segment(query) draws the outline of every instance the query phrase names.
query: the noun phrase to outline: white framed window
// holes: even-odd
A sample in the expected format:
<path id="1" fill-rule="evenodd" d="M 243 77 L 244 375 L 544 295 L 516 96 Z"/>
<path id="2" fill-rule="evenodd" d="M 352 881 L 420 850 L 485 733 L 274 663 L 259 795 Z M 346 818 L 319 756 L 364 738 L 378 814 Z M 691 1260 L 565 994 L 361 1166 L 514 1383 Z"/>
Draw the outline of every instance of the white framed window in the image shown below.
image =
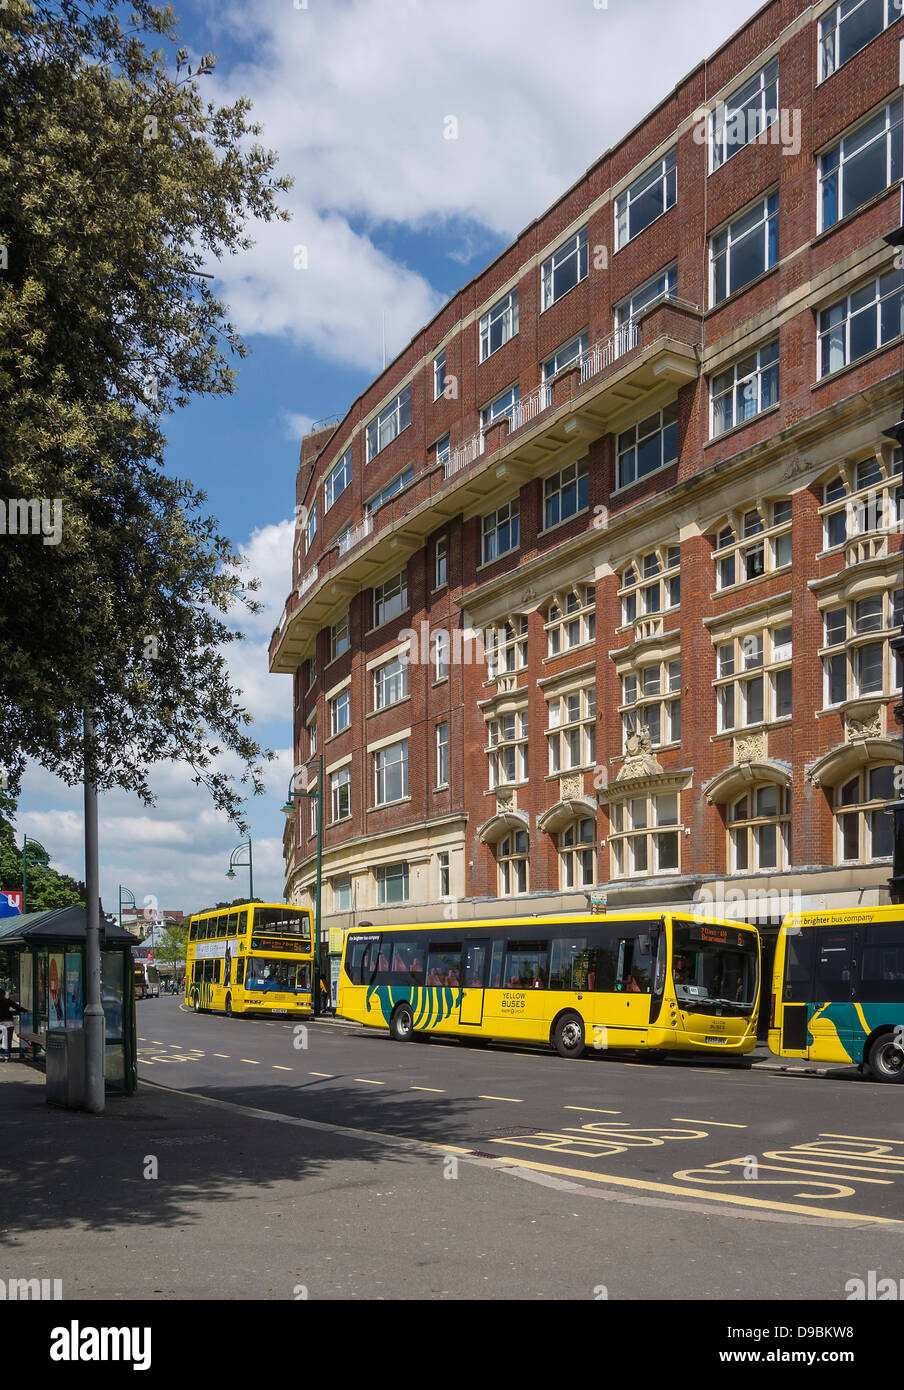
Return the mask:
<path id="1" fill-rule="evenodd" d="M 444 629 L 439 629 L 431 636 L 431 655 L 435 671 L 434 680 L 438 682 L 448 677 L 451 640 L 449 632 Z"/>
<path id="2" fill-rule="evenodd" d="M 336 624 L 331 626 L 330 633 L 330 648 L 331 660 L 335 660 L 350 649 L 350 628 L 349 613 L 346 613 Z"/>
<path id="3" fill-rule="evenodd" d="M 545 627 L 547 635 L 547 656 L 556 656 L 593 641 L 596 635 L 595 587 L 592 583 L 554 595 L 549 605 Z"/>
<path id="4" fill-rule="evenodd" d="M 710 119 L 710 172 L 717 170 L 742 148 L 755 139 L 779 119 L 778 104 L 778 60 L 774 59 L 768 65 L 729 96 L 724 102 L 719 104 Z"/>
<path id="5" fill-rule="evenodd" d="M 515 831 L 498 842 L 496 853 L 498 872 L 499 894 L 506 897 L 526 894 L 529 890 L 529 845 L 527 832 Z"/>
<path id="6" fill-rule="evenodd" d="M 757 350 L 710 378 L 711 437 L 715 437 L 755 416 L 779 401 L 779 342 L 776 338 L 773 342 Z"/>
<path id="7" fill-rule="evenodd" d="M 524 782 L 528 780 L 528 713 L 526 709 L 520 712 L 503 715 L 489 721 L 487 754 L 489 762 L 489 784 L 491 789 Z"/>
<path id="8" fill-rule="evenodd" d="M 407 574 L 405 570 L 373 589 L 374 626 L 376 627 L 406 611 L 408 606 L 407 581 Z"/>
<path id="9" fill-rule="evenodd" d="M 617 440 L 616 490 L 624 488 L 678 460 L 678 409 L 676 403 L 662 409 L 619 434 Z"/>
<path id="10" fill-rule="evenodd" d="M 587 277 L 589 273 L 588 229 L 586 226 L 563 242 L 541 266 L 541 312 L 546 310 Z"/>
<path id="11" fill-rule="evenodd" d="M 879 193 L 902 178 L 902 99 L 898 97 L 875 116 L 860 124 L 819 157 L 819 232 L 824 231 Z"/>
<path id="12" fill-rule="evenodd" d="M 623 746 L 626 751 L 629 737 L 646 729 L 652 748 L 679 742 L 681 738 L 681 679 L 680 660 L 674 659 L 641 666 L 622 677 L 622 706 Z"/>
<path id="13" fill-rule="evenodd" d="M 614 307 L 616 329 L 622 329 L 632 322 L 648 308 L 662 299 L 677 298 L 677 262 L 675 262 L 645 282 Z"/>
<path id="14" fill-rule="evenodd" d="M 622 604 L 622 625 L 630 625 L 643 618 L 651 617 L 676 609 L 680 604 L 680 548 L 678 544 L 659 547 L 636 558 L 622 573 L 619 594 Z"/>
<path id="15" fill-rule="evenodd" d="M 890 858 L 893 850 L 894 819 L 885 809 L 886 804 L 896 798 L 894 765 L 873 765 L 865 768 L 835 788 L 834 809 L 836 828 L 836 863 L 863 863 L 882 858 Z"/>
<path id="16" fill-rule="evenodd" d="M 901 8 L 897 0 L 841 0 L 819 20 L 819 81 L 823 81 L 862 49 L 901 16 Z"/>
<path id="17" fill-rule="evenodd" d="M 520 545 L 520 500 L 516 499 L 503 505 L 482 518 L 482 562 L 487 563 L 505 554 L 517 549 Z"/>
<path id="18" fill-rule="evenodd" d="M 889 461 L 873 455 L 854 464 L 845 464 L 839 473 L 824 485 L 822 512 L 824 531 L 824 549 L 828 550 L 864 536 L 882 534 L 900 529 L 904 520 L 904 497 L 902 493 L 902 451 L 895 448 Z"/>
<path id="19" fill-rule="evenodd" d="M 616 250 L 620 249 L 655 221 L 677 201 L 677 149 L 673 149 L 635 180 L 615 201 Z"/>
<path id="20" fill-rule="evenodd" d="M 324 506 L 325 512 L 329 510 L 351 483 L 352 477 L 352 451 L 350 447 L 330 472 L 324 482 Z"/>
<path id="21" fill-rule="evenodd" d="M 518 333 L 518 291 L 516 287 L 501 299 L 479 320 L 479 361 L 482 363 Z"/>
<path id="22" fill-rule="evenodd" d="M 515 615 L 496 627 L 485 629 L 484 640 L 489 680 L 497 679 L 501 675 L 523 669 L 527 665 L 528 653 L 528 620 L 526 615 Z"/>
<path id="23" fill-rule="evenodd" d="M 314 654 L 308 660 L 306 664 L 307 668 L 307 692 L 309 693 L 315 685 L 317 677 L 317 668 L 316 655 Z"/>
<path id="24" fill-rule="evenodd" d="M 778 213 L 778 194 L 772 194 L 738 217 L 710 238 L 710 305 L 717 305 L 776 264 L 778 257 L 779 234 Z"/>
<path id="25" fill-rule="evenodd" d="M 589 508 L 589 460 L 585 458 L 567 466 L 544 480 L 544 499 L 543 528 L 547 529 Z"/>
<path id="26" fill-rule="evenodd" d="M 449 898 L 451 890 L 450 869 L 450 853 L 446 851 L 438 853 L 439 883 L 439 892 L 441 898 Z"/>
<path id="27" fill-rule="evenodd" d="M 409 465 L 385 485 L 366 503 L 366 511 L 371 515 L 400 491 L 414 481 L 414 470 L 413 465 Z"/>
<path id="28" fill-rule="evenodd" d="M 408 696 L 408 664 L 397 657 L 390 661 L 374 669 L 373 675 L 374 697 L 374 709 L 379 710 L 398 703 Z"/>
<path id="29" fill-rule="evenodd" d="M 374 871 L 377 887 L 377 900 L 379 905 L 391 905 L 407 902 L 409 898 L 409 868 L 406 862 L 377 867 Z"/>
<path id="30" fill-rule="evenodd" d="M 372 460 L 411 424 L 411 387 L 409 382 L 393 401 L 392 401 L 369 422 L 366 428 L 366 449 L 367 463 Z"/>
<path id="31" fill-rule="evenodd" d="M 375 786 L 375 805 L 381 806 L 405 799 L 408 795 L 408 739 L 379 750 L 374 753 Z"/>
<path id="32" fill-rule="evenodd" d="M 678 873 L 680 869 L 680 848 L 679 795 L 673 792 L 615 801 L 610 805 L 611 827 L 609 843 L 613 861 L 614 877 L 621 878 Z"/>
<path id="33" fill-rule="evenodd" d="M 594 819 L 589 817 L 577 820 L 559 832 L 560 888 L 573 889 L 591 887 L 596 883 L 596 825 Z"/>
<path id="34" fill-rule="evenodd" d="M 901 685 L 901 661 L 888 644 L 891 637 L 899 635 L 904 614 L 904 589 L 897 588 L 877 592 L 824 610 L 824 647 L 821 653 L 825 675 L 825 708 L 839 705 L 848 700 L 873 695 L 892 698 Z"/>
<path id="35" fill-rule="evenodd" d="M 308 754 L 309 758 L 316 754 L 318 741 L 317 732 L 317 721 L 316 714 L 312 714 L 307 721 L 306 725 L 308 736 Z"/>
<path id="36" fill-rule="evenodd" d="M 333 823 L 347 818 L 351 815 L 350 794 L 351 771 L 349 767 L 345 767 L 331 774 L 331 819 Z"/>
<path id="37" fill-rule="evenodd" d="M 350 874 L 336 876 L 332 880 L 333 912 L 346 912 L 352 910 L 352 883 Z"/>
<path id="38" fill-rule="evenodd" d="M 335 698 L 330 701 L 331 725 L 331 735 L 338 735 L 350 726 L 350 690 L 346 689 L 338 694 Z"/>
<path id="39" fill-rule="evenodd" d="M 436 784 L 437 788 L 448 786 L 449 782 L 449 727 L 447 721 L 436 725 L 436 763 L 437 775 Z"/>
<path id="40" fill-rule="evenodd" d="M 545 405 L 549 404 L 550 397 L 549 384 L 558 373 L 575 363 L 582 364 L 589 350 L 589 336 L 587 332 L 583 332 L 558 349 L 541 364 L 541 381 L 547 388 L 544 399 Z"/>
<path id="41" fill-rule="evenodd" d="M 310 550 L 316 534 L 318 522 L 316 501 L 310 508 L 305 529 L 306 552 Z"/>
<path id="42" fill-rule="evenodd" d="M 773 783 L 766 783 L 754 787 L 732 802 L 728 808 L 728 833 L 729 867 L 731 872 L 758 871 L 787 868 L 790 860 L 790 799 L 788 789 Z"/>
<path id="43" fill-rule="evenodd" d="M 593 766 L 596 759 L 596 687 L 592 685 L 556 696 L 547 701 L 548 717 L 547 735 L 550 774 L 554 775 L 571 770 Z"/>
<path id="44" fill-rule="evenodd" d="M 438 538 L 435 543 L 434 554 L 434 589 L 443 588 L 447 583 L 447 537 L 443 536 Z"/>
<path id="45" fill-rule="evenodd" d="M 433 362 L 434 401 L 442 396 L 445 389 L 446 381 L 446 350 L 442 349 Z"/>
<path id="46" fill-rule="evenodd" d="M 717 588 L 721 590 L 737 584 L 745 583 L 790 564 L 792 559 L 792 503 L 790 497 L 764 503 L 728 518 L 717 530 L 714 551 Z"/>
<path id="47" fill-rule="evenodd" d="M 789 621 L 778 625 L 754 629 L 724 642 L 716 642 L 717 675 L 714 684 L 717 706 L 717 728 L 720 733 L 770 723 L 792 716 L 792 629 Z"/>
<path id="48" fill-rule="evenodd" d="M 435 457 L 436 464 L 445 466 L 448 462 L 451 456 L 450 434 L 447 432 L 437 440 L 432 447 Z"/>
<path id="49" fill-rule="evenodd" d="M 893 270 L 867 282 L 828 308 L 819 312 L 819 376 L 823 377 L 846 366 L 900 336 L 904 330 L 904 270 Z"/>
<path id="50" fill-rule="evenodd" d="M 481 433 L 485 433 L 491 424 L 504 416 L 509 416 L 509 429 L 513 428 L 520 397 L 519 386 L 516 384 L 504 391 L 481 410 L 480 421 Z"/>

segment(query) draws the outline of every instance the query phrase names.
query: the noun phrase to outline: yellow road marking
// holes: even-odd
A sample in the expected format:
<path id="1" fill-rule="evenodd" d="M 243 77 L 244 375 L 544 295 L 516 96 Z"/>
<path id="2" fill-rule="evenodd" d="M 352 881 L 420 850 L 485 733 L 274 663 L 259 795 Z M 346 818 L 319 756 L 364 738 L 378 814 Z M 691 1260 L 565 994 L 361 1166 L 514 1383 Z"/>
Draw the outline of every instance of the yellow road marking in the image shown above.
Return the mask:
<path id="1" fill-rule="evenodd" d="M 167 1044 L 159 1040 L 150 1040 L 153 1045 L 158 1046 L 163 1046 Z"/>
<path id="2" fill-rule="evenodd" d="M 820 1133 L 819 1137 L 845 1139 L 876 1143 L 891 1143 L 900 1144 L 904 1143 L 904 1139 L 900 1138 L 890 1138 L 888 1137 L 879 1139 L 869 1136 L 862 1136 L 846 1135 L 830 1133 Z"/>
<path id="3" fill-rule="evenodd" d="M 244 1059 L 240 1059 L 243 1063 L 257 1065 L 261 1064 L 257 1060 L 251 1059 Z"/>
<path id="4" fill-rule="evenodd" d="M 670 1117 L 673 1121 L 696 1124 L 707 1125 L 714 1127 L 725 1127 L 743 1129 L 749 1127 L 743 1124 L 724 1122 L 717 1122 L 709 1120 L 695 1120 L 684 1117 Z"/>
<path id="5" fill-rule="evenodd" d="M 376 1081 L 363 1078 L 353 1078 L 354 1081 L 362 1084 L 366 1084 L 382 1086 L 386 1084 L 384 1081 Z"/>
<path id="6" fill-rule="evenodd" d="M 292 1071 L 292 1068 L 287 1067 L 278 1065 L 277 1064 L 273 1064 L 271 1069 L 275 1069 L 287 1071 Z"/>
<path id="7" fill-rule="evenodd" d="M 317 1071 L 312 1071 L 308 1073 L 313 1076 L 328 1078 L 333 1078 L 334 1074 L 315 1072 Z"/>
<path id="8" fill-rule="evenodd" d="M 573 1106 L 570 1105 L 563 1107 L 568 1110 L 591 1113 L 611 1114 L 613 1115 L 623 1113 L 619 1110 L 601 1109 L 583 1106 Z"/>
<path id="9" fill-rule="evenodd" d="M 411 1086 L 410 1089 L 420 1091 L 435 1093 L 445 1093 L 445 1091 L 439 1088 L 434 1088 L 418 1086 Z"/>
<path id="10" fill-rule="evenodd" d="M 230 1059 L 230 1054 L 213 1054 L 215 1057 L 223 1059 Z"/>
<path id="11" fill-rule="evenodd" d="M 197 1054 L 202 1056 L 205 1055 L 203 1051 L 199 1049 L 192 1048 L 190 1051 Z"/>
<path id="12" fill-rule="evenodd" d="M 523 1103 L 523 1100 L 518 1098 L 503 1097 L 488 1095 L 481 1095 L 476 1098 L 482 1099 L 512 1103 Z"/>

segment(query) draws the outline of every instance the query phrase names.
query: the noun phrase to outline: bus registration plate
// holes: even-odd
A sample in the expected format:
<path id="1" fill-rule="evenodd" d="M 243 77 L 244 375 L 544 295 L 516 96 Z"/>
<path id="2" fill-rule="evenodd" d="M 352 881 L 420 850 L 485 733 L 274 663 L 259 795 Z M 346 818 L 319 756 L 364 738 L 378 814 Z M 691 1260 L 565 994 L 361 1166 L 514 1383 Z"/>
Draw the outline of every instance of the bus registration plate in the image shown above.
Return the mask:
<path id="1" fill-rule="evenodd" d="M 284 1009 L 273 1009 L 271 1012 L 275 1015 L 286 1015 L 288 1010 Z"/>
<path id="2" fill-rule="evenodd" d="M 705 1038 L 705 1043 L 710 1044 L 724 1044 L 726 1040 L 725 1035 L 707 1035 Z"/>

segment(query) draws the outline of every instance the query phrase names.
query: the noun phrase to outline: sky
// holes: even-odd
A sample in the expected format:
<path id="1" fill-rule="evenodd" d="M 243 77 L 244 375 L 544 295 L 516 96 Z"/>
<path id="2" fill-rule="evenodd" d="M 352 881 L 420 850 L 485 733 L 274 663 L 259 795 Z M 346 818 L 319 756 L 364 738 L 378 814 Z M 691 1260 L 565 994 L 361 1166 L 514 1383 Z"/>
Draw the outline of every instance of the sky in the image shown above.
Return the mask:
<path id="1" fill-rule="evenodd" d="M 256 897 L 283 899 L 282 806 L 292 768 L 291 677 L 268 674 L 267 647 L 290 586 L 294 484 L 300 439 L 316 420 L 343 412 L 381 369 L 383 313 L 390 361 L 460 285 L 468 281 L 758 8 L 754 0 L 356 0 L 174 0 L 182 42 L 194 58 L 212 50 L 219 60 L 203 91 L 224 103 L 248 95 L 265 144 L 279 153 L 279 171 L 296 179 L 286 199 L 292 221 L 248 227 L 255 247 L 214 267 L 215 288 L 249 347 L 233 397 L 197 400 L 167 422 L 167 468 L 206 490 L 209 508 L 260 579 L 264 613 L 244 624 L 246 641 L 227 648 L 231 674 L 256 722 L 252 734 L 279 755 L 267 768 L 267 792 L 249 803 Z M 105 793 L 100 802 L 100 880 L 104 910 L 116 910 L 120 884 L 141 907 L 192 911 L 247 891 L 247 870 L 226 881 L 229 856 L 242 838 L 181 766 L 166 763 L 152 770 L 153 809 L 124 793 Z M 34 765 L 25 774 L 16 830 L 41 840 L 59 871 L 84 879 L 82 795 Z"/>

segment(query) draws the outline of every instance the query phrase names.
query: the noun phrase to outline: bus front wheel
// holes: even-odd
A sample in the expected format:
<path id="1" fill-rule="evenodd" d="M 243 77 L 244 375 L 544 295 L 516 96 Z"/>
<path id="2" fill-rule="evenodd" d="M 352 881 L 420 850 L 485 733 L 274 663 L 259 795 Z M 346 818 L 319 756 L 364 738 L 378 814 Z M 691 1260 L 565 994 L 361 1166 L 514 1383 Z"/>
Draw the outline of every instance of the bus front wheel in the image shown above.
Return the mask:
<path id="1" fill-rule="evenodd" d="M 559 1055 L 568 1058 L 579 1058 L 583 1056 L 585 1051 L 585 1033 L 583 1021 L 577 1013 L 566 1013 L 559 1018 L 553 1030 L 553 1044 Z"/>
<path id="2" fill-rule="evenodd" d="M 904 1053 L 895 1041 L 895 1035 L 889 1032 L 881 1035 L 874 1040 L 869 1049 L 868 1064 L 870 1071 L 875 1079 L 882 1082 L 904 1082 Z"/>
<path id="3" fill-rule="evenodd" d="M 200 994 L 196 994 L 194 1001 L 194 1011 L 199 1014 L 201 1010 Z"/>
<path id="4" fill-rule="evenodd" d="M 414 1033 L 412 1011 L 409 1005 L 403 1004 L 396 1008 L 392 1016 L 389 1027 L 390 1035 L 394 1041 L 411 1041 Z"/>

